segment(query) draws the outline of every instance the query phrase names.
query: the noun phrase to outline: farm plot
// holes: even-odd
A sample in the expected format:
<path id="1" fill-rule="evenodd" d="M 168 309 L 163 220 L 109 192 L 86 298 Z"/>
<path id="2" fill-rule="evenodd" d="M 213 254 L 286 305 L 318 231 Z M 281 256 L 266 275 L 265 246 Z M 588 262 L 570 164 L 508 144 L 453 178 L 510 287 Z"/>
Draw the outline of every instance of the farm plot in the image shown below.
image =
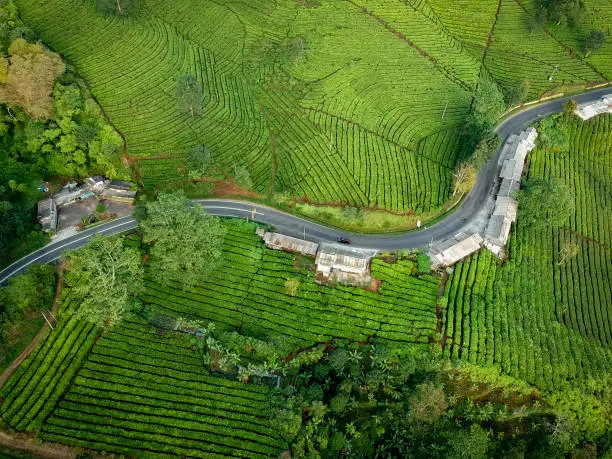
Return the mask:
<path id="1" fill-rule="evenodd" d="M 44 424 L 41 435 L 43 439 L 120 454 L 156 457 L 174 456 L 193 457 L 274 457 L 284 446 L 268 423 L 268 387 L 244 384 L 219 377 L 208 376 L 201 359 L 191 348 L 185 334 L 168 332 L 161 336 L 137 321 L 126 321 L 117 329 L 105 333 L 95 346 L 67 392 Z"/>
<path id="2" fill-rule="evenodd" d="M 520 226 L 520 209 L 517 229 L 512 232 L 509 259 L 503 266 L 488 252 L 482 252 L 457 265 L 446 286 L 447 308 L 444 312 L 445 355 L 465 359 L 477 364 L 498 365 L 507 373 L 548 389 L 565 380 L 587 376 L 596 376 L 599 371 L 612 371 L 612 271 L 612 251 L 609 244 L 612 207 L 610 189 L 612 140 L 610 115 L 604 115 L 585 122 L 574 117 L 564 121 L 571 145 L 567 151 L 549 151 L 538 148 L 530 155 L 529 175 L 546 178 L 553 176 L 565 181 L 574 192 L 575 212 L 562 228 L 548 232 L 535 232 Z M 563 248 L 568 243 L 577 244 L 577 253 L 569 257 L 564 256 Z"/>
<path id="3" fill-rule="evenodd" d="M 28 431 L 37 430 L 51 411 L 62 394 L 69 386 L 72 378 L 77 372 L 99 333 L 98 329 L 91 324 L 71 318 L 71 313 L 78 305 L 78 300 L 68 287 L 62 294 L 63 305 L 57 315 L 58 323 L 56 328 L 46 336 L 36 349 L 20 366 L 17 372 L 9 379 L 0 392 L 2 400 L 0 411 L 3 421 L 15 429 Z M 66 278 L 67 283 L 78 282 L 69 274 Z"/>
<path id="4" fill-rule="evenodd" d="M 432 276 L 423 276 L 422 280 L 412 276 L 413 264 L 409 260 L 390 265 L 376 259 L 373 263 L 373 276 L 383 281 L 378 293 L 352 287 L 340 286 L 332 288 L 318 285 L 314 281 L 312 271 L 295 269 L 295 255 L 267 249 L 254 233 L 254 226 L 229 222 L 225 243 L 223 267 L 204 284 L 184 290 L 180 283 L 171 283 L 169 287 L 163 287 L 149 280 L 143 299 L 169 315 L 199 318 L 215 322 L 218 328 L 237 329 L 245 334 L 259 337 L 282 335 L 297 348 L 338 338 L 362 341 L 374 337 L 399 343 L 426 343 L 436 330 L 436 305 L 438 279 Z M 296 279 L 300 282 L 295 296 L 291 296 L 284 287 L 286 279 Z"/>
<path id="5" fill-rule="evenodd" d="M 519 87 L 525 79 L 529 84 L 529 97 L 533 98 L 556 85 L 573 82 L 579 83 L 594 82 L 602 79 L 595 70 L 556 40 L 543 29 L 529 30 L 530 14 L 516 0 L 501 0 L 501 6 L 485 62 L 485 66 L 491 75 L 503 86 L 507 88 Z M 548 80 L 557 66 L 553 82 Z"/>

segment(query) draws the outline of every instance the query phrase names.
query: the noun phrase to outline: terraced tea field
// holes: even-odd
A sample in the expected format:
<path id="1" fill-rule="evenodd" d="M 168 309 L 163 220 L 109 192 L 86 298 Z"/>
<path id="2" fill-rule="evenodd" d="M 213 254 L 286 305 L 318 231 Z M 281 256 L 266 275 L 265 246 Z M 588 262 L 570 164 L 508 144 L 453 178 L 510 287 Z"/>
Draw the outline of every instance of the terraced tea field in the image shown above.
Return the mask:
<path id="1" fill-rule="evenodd" d="M 583 123 L 577 118 L 564 122 L 571 142 L 568 151 L 551 151 L 536 149 L 529 157 L 530 175 L 543 178 L 556 177 L 564 181 L 573 191 L 576 211 L 561 229 L 535 232 L 521 227 L 520 210 L 517 230 L 512 233 L 509 260 L 502 267 L 489 253 L 484 251 L 457 265 L 446 287 L 448 302 L 444 330 L 447 339 L 444 354 L 450 357 L 459 357 L 476 364 L 498 365 L 507 373 L 547 389 L 553 389 L 563 381 L 593 377 L 612 371 L 612 255 L 610 225 L 612 221 L 612 196 L 610 189 L 612 166 L 612 115 L 603 115 Z M 578 251 L 575 257 L 563 258 L 562 249 L 567 242 L 577 243 Z"/>
<path id="2" fill-rule="evenodd" d="M 313 272 L 302 268 L 298 273 L 295 268 L 295 255 L 267 249 L 254 233 L 254 226 L 230 221 L 225 241 L 223 265 L 204 285 L 185 289 L 181 283 L 173 282 L 168 289 L 148 280 L 143 299 L 159 310 L 176 317 L 193 317 L 215 322 L 218 328 L 235 329 L 252 336 L 282 335 L 296 348 L 337 338 L 361 341 L 374 337 L 395 342 L 425 344 L 434 333 L 437 325 L 436 304 L 439 279 L 428 274 L 419 279 L 411 275 L 415 265 L 410 261 L 401 261 L 396 264 L 388 264 L 374 259 L 372 276 L 383 282 L 377 293 L 341 285 L 331 288 L 315 284 Z M 294 297 L 289 294 L 284 286 L 287 279 L 296 279 L 300 284 Z"/>
<path id="3" fill-rule="evenodd" d="M 4 422 L 19 431 L 36 432 L 44 440 L 126 455 L 210 457 L 274 457 L 287 446 L 269 424 L 270 390 L 267 386 L 241 383 L 231 377 L 209 374 L 201 355 L 195 350 L 189 334 L 167 331 L 163 334 L 131 315 L 115 328 L 103 331 L 84 321 L 78 321 L 71 314 L 79 303 L 71 287 L 80 281 L 68 272 L 57 326 L 41 343 L 0 391 L 0 413 Z M 251 337 L 282 339 L 288 352 L 336 339 L 358 341 L 379 340 L 395 346 L 415 346 L 425 350 L 437 327 L 436 305 L 439 279 L 429 275 L 414 277 L 414 262 L 403 260 L 390 264 L 377 259 L 373 263 L 373 275 L 382 282 L 376 293 L 352 287 L 315 285 L 313 272 L 308 269 L 313 260 L 266 248 L 255 232 L 256 225 L 229 219 L 225 241 L 223 266 L 203 285 L 185 289 L 177 281 L 163 288 L 149 280 L 142 299 L 157 311 L 178 318 L 201 319 L 215 322 L 217 332 L 235 331 Z M 286 279 L 297 279 L 299 284 L 293 297 L 285 288 Z M 125 239 L 130 246 L 138 244 L 138 237 L 132 236 Z"/>
<path id="4" fill-rule="evenodd" d="M 97 17 L 91 0 L 16 1 L 25 22 L 39 33 L 42 39 L 74 64 L 87 81 L 111 120 L 127 139 L 129 153 L 146 188 L 186 180 L 185 162 L 195 145 L 202 144 L 211 149 L 216 170 L 230 177 L 236 164 L 247 165 L 257 193 L 285 192 L 307 200 L 421 213 L 437 209 L 450 198 L 453 167 L 466 153 L 459 138 L 481 74 L 485 68 L 503 88 L 512 88 L 527 80 L 531 99 L 563 83 L 589 83 L 610 78 L 611 44 L 584 60 L 577 41 L 558 29 L 529 31 L 530 0 L 443 1 L 439 0 L 364 0 L 297 2 L 292 0 L 236 2 L 142 0 L 140 14 L 131 20 Z M 175 98 L 176 82 L 183 74 L 195 74 L 204 91 L 204 116 L 194 118 L 179 112 Z M 608 24 L 612 16 L 607 0 L 588 0 L 585 24 Z M 547 78 L 557 65 L 554 81 Z"/>

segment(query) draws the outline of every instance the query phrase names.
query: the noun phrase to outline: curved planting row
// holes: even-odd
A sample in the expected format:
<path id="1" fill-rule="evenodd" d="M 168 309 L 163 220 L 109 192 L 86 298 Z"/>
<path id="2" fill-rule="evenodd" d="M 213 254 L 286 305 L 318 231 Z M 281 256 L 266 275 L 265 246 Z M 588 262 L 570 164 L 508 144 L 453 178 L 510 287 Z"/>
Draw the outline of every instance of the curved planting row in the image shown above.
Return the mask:
<path id="1" fill-rule="evenodd" d="M 78 303 L 78 298 L 73 298 L 70 288 L 63 291 L 63 307 L 57 315 L 58 323 L 55 329 L 50 331 L 34 352 L 20 366 L 18 370 L 0 391 L 0 395 L 3 399 L 0 411 L 3 421 L 17 430 L 34 430 L 40 427 L 55 405 L 57 401 L 70 385 L 72 377 L 75 375 L 100 332 L 93 325 L 71 318 L 71 311 Z"/>
<path id="2" fill-rule="evenodd" d="M 485 63 L 487 69 L 495 79 L 508 88 L 519 87 L 524 79 L 529 82 L 529 97 L 533 98 L 554 87 L 564 82 L 592 82 L 601 80 L 600 76 L 585 63 L 568 51 L 544 30 L 540 28 L 533 30 L 529 29 L 531 13 L 527 12 L 514 0 L 501 0 L 501 6 L 492 41 L 488 51 Z M 557 67 L 553 80 L 549 82 L 549 77 L 553 72 L 556 65 Z"/>
<path id="3" fill-rule="evenodd" d="M 85 446 L 118 453 L 141 450 L 154 457 L 170 454 L 185 456 L 228 457 L 268 457 L 276 455 L 284 447 L 268 424 L 268 388 L 261 386 L 247 385 L 217 377 L 208 376 L 201 359 L 190 346 L 187 336 L 176 332 L 158 336 L 153 329 L 146 328 L 141 323 L 128 321 L 116 330 L 105 334 L 98 342 L 68 391 L 43 426 L 42 435 L 44 439 Z"/>
<path id="4" fill-rule="evenodd" d="M 316 284 L 310 271 L 295 271 L 295 255 L 266 249 L 254 239 L 253 226 L 229 224 L 224 250 L 225 258 L 223 266 L 203 286 L 184 289 L 181 284 L 172 282 L 166 288 L 148 280 L 144 300 L 175 316 L 193 316 L 213 321 L 220 327 L 240 328 L 244 333 L 257 336 L 268 335 L 284 335 L 297 347 L 337 338 L 363 341 L 373 336 L 400 342 L 425 343 L 435 330 L 437 321 L 435 312 L 438 280 L 429 276 L 419 279 L 413 276 L 411 265 L 407 262 L 390 265 L 374 260 L 373 276 L 383 281 L 377 294 L 363 289 L 341 286 L 330 288 Z M 286 280 L 292 278 L 300 282 L 295 296 L 290 296 L 285 287 Z"/>
<path id="5" fill-rule="evenodd" d="M 446 286 L 447 307 L 443 312 L 444 354 L 479 364 L 495 364 L 506 372 L 544 388 L 551 388 L 565 381 L 591 376 L 612 369 L 612 313 L 610 300 L 612 296 L 612 252 L 609 246 L 609 223 L 612 210 L 610 195 L 610 150 L 612 138 L 610 134 L 610 115 L 604 115 L 585 122 L 573 117 L 563 119 L 561 129 L 569 135 L 570 147 L 548 151 L 538 148 L 531 153 L 529 173 L 533 177 L 562 179 L 572 189 L 575 201 L 575 212 L 563 227 L 543 231 L 522 227 L 520 206 L 517 228 L 511 233 L 509 260 L 502 266 L 489 252 L 482 252 L 455 266 Z M 567 251 L 568 244 L 575 244 L 577 251 Z"/>

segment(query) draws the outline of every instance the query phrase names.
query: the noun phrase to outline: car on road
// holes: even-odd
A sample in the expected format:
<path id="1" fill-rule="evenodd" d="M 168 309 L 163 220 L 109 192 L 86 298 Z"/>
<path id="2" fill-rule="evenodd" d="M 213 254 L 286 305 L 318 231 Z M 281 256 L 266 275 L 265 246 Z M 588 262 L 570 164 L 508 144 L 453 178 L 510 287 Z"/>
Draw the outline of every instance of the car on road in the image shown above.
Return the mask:
<path id="1" fill-rule="evenodd" d="M 337 240 L 338 243 L 345 244 L 351 244 L 351 240 L 345 237 L 338 237 Z"/>

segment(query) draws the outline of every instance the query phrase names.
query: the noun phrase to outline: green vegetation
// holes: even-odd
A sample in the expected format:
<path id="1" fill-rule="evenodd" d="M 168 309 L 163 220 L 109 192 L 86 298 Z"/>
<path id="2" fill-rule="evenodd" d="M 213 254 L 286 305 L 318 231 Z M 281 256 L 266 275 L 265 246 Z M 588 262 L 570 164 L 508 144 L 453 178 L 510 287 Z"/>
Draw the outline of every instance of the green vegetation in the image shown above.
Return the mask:
<path id="1" fill-rule="evenodd" d="M 237 329 L 250 336 L 264 337 L 271 333 L 282 334 L 291 345 L 297 348 L 331 340 L 335 337 L 364 342 L 372 337 L 405 343 L 426 343 L 435 332 L 437 320 L 435 313 L 438 279 L 426 274 L 419 279 L 411 275 L 417 272 L 415 263 L 409 260 L 400 260 L 394 266 L 375 259 L 373 266 L 373 276 L 383 282 L 377 293 L 352 287 L 338 286 L 333 288 L 317 285 L 314 281 L 314 273 L 306 267 L 296 271 L 295 255 L 266 249 L 260 238 L 254 234 L 254 224 L 230 221 L 225 224 L 228 230 L 223 245 L 223 262 L 202 285 L 190 285 L 183 283 L 182 276 L 172 277 L 166 274 L 165 285 L 149 274 L 145 279 L 146 291 L 141 298 L 156 310 L 175 317 L 190 317 L 215 322 L 219 330 Z M 293 289 L 286 289 L 287 278 L 295 279 L 300 283 L 293 296 Z M 146 264 L 148 272 L 155 267 Z"/>
<path id="2" fill-rule="evenodd" d="M 163 285 L 173 279 L 180 279 L 186 287 L 206 280 L 209 275 L 221 261 L 224 230 L 217 218 L 212 217 L 199 205 L 191 206 L 188 200 L 182 192 L 159 193 L 156 201 L 148 202 L 145 207 L 145 211 L 140 223 L 144 235 L 143 242 L 151 244 L 150 252 L 153 263 L 149 270 L 150 276 Z"/>
<path id="3" fill-rule="evenodd" d="M 143 272 L 139 250 L 125 246 L 120 236 L 106 237 L 95 235 L 90 243 L 74 252 L 69 252 L 64 256 L 72 272 L 82 279 L 73 289 L 80 300 L 79 308 L 74 313 L 75 318 L 84 320 L 95 324 L 99 327 L 109 327 L 115 325 L 121 321 L 125 312 L 134 301 L 136 296 L 141 293 Z"/>
<path id="4" fill-rule="evenodd" d="M 0 411 L 3 421 L 17 430 L 37 430 L 54 408 L 59 398 L 68 387 L 99 332 L 93 324 L 76 318 L 71 314 L 77 309 L 81 299 L 70 287 L 62 291 L 62 307 L 57 315 L 58 325 L 52 332 L 48 332 L 45 338 L 28 358 L 22 363 L 17 371 L 0 391 L 0 396 L 3 401 Z M 71 275 L 67 275 L 66 280 L 69 285 L 79 281 Z"/>
<path id="5" fill-rule="evenodd" d="M 0 52 L 10 55 L 10 61 L 5 57 L 0 58 L 5 64 L 6 75 L 0 75 L 0 100 L 5 103 L 0 110 L 0 217 L 3 223 L 0 227 L 0 265 L 4 265 L 15 256 L 44 245 L 46 240 L 36 223 L 36 202 L 44 196 L 39 189 L 45 180 L 59 181 L 57 177 L 78 178 L 93 174 L 101 174 L 111 178 L 130 178 L 130 171 L 122 164 L 120 156 L 122 140 L 105 118 L 84 84 L 71 70 L 65 71 L 66 67 L 60 57 L 37 43 L 28 43 L 26 39 L 35 40 L 31 32 L 24 28 L 18 17 L 13 3 L 9 0 L 0 5 Z"/>
<path id="6" fill-rule="evenodd" d="M 536 2 L 507 0 L 462 1 L 460 5 L 440 0 L 401 2 L 387 0 L 298 2 L 283 0 L 268 4 L 241 2 L 230 5 L 209 1 L 181 0 L 170 5 L 160 0 L 141 2 L 137 17 L 111 21 L 97 14 L 88 2 L 65 0 L 42 4 L 34 0 L 17 0 L 23 19 L 49 44 L 68 58 L 84 76 L 112 121 L 126 136 L 129 152 L 146 188 L 182 186 L 187 178 L 198 179 L 205 175 L 238 182 L 241 187 L 268 194 L 285 193 L 294 199 L 356 207 L 372 207 L 420 214 L 437 211 L 450 200 L 453 190 L 453 171 L 467 156 L 506 106 L 537 97 L 561 84 L 583 85 L 609 78 L 611 49 L 607 43 L 584 59 L 581 54 L 583 33 L 563 24 L 529 29 Z M 602 31 L 612 14 L 605 0 L 587 0 L 581 24 Z M 209 167 L 185 167 L 195 146 L 204 145 L 214 153 Z M 472 128 L 464 135 L 466 118 Z"/>
<path id="7" fill-rule="evenodd" d="M 530 194 L 533 186 L 537 191 L 527 203 L 520 201 L 518 226 L 511 236 L 509 260 L 502 266 L 489 252 L 482 252 L 457 265 L 446 286 L 447 307 L 444 312 L 444 355 L 459 358 L 480 365 L 498 365 L 506 373 L 554 393 L 552 403 L 569 417 L 571 442 L 592 441 L 604 432 L 610 424 L 612 396 L 607 390 L 612 369 L 612 323 L 610 316 L 612 262 L 610 223 L 612 219 L 609 191 L 612 150 L 612 116 L 604 115 L 585 122 L 566 114 L 552 120 L 567 136 L 567 148 L 560 148 L 545 139 L 529 156 L 529 176 L 524 193 Z M 572 195 L 563 197 L 554 190 L 573 189 Z"/>
<path id="8" fill-rule="evenodd" d="M 41 315 L 41 310 L 51 310 L 55 291 L 55 273 L 52 266 L 31 265 L 25 273 L 11 278 L 6 287 L 0 287 L 0 371 L 9 365 L 32 339 L 44 321 Z"/>

